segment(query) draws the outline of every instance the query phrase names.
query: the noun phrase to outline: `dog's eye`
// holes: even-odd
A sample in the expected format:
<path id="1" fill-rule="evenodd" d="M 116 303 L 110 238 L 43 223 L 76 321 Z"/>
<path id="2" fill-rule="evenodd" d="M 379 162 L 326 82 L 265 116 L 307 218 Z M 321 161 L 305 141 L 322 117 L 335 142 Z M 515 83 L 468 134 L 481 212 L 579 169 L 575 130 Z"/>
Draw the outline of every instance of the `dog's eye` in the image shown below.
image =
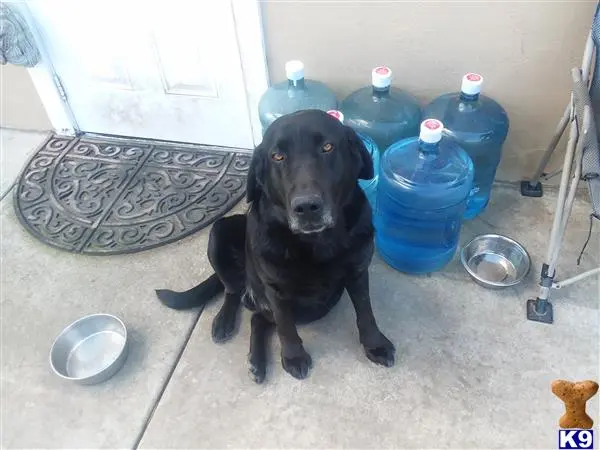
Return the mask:
<path id="1" fill-rule="evenodd" d="M 334 146 L 330 143 L 325 143 L 322 148 L 323 152 L 327 153 L 332 151 L 334 148 Z"/>
<path id="2" fill-rule="evenodd" d="M 280 162 L 284 160 L 285 158 L 285 156 L 281 153 L 277 152 L 273 152 L 272 155 L 272 159 L 275 161 Z"/>

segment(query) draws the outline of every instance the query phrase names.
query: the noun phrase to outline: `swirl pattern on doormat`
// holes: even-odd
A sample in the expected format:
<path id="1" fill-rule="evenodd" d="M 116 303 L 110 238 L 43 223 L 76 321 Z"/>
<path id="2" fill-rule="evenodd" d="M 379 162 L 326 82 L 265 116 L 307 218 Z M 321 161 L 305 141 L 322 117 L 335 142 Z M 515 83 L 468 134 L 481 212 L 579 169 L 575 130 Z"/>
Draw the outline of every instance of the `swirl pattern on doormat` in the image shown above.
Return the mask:
<path id="1" fill-rule="evenodd" d="M 46 244 L 71 252 L 102 255 L 138 252 L 176 241 L 207 226 L 230 210 L 244 196 L 251 151 L 142 140 L 60 136 L 52 134 L 48 137 L 28 163 L 16 186 L 14 206 L 17 216 L 27 230 Z"/>

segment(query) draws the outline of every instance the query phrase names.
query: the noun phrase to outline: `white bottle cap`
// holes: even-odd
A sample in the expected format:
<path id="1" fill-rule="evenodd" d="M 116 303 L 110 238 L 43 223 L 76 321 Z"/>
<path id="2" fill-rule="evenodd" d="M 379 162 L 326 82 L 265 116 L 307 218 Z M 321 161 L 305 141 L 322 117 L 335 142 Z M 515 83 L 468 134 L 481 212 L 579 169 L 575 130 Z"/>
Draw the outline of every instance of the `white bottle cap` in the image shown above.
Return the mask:
<path id="1" fill-rule="evenodd" d="M 386 88 L 391 85 L 392 75 L 392 70 L 385 66 L 380 66 L 372 69 L 372 85 L 377 88 Z"/>
<path id="2" fill-rule="evenodd" d="M 481 90 L 481 86 L 483 82 L 483 78 L 480 74 L 474 73 L 467 73 L 462 80 L 461 90 L 464 94 L 471 95 L 475 95 L 479 94 Z"/>
<path id="3" fill-rule="evenodd" d="M 442 137 L 443 127 L 443 123 L 436 119 L 427 119 L 421 122 L 419 139 L 423 142 L 432 144 L 440 141 Z"/>
<path id="4" fill-rule="evenodd" d="M 338 110 L 328 110 L 327 113 L 328 114 L 333 117 L 337 119 L 342 123 L 344 122 L 344 116 L 342 112 Z"/>
<path id="5" fill-rule="evenodd" d="M 301 61 L 297 60 L 293 60 L 286 62 L 285 67 L 286 75 L 288 80 L 296 81 L 300 80 L 304 78 L 304 65 Z"/>

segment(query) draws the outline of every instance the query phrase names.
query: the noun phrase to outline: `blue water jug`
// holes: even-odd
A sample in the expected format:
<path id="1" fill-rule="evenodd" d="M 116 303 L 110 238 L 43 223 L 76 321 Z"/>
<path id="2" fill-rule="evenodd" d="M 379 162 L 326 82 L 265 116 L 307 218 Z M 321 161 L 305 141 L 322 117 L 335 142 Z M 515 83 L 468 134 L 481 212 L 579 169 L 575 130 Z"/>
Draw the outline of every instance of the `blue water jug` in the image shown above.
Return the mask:
<path id="1" fill-rule="evenodd" d="M 358 131 L 372 138 L 382 153 L 389 146 L 399 140 L 418 135 L 421 118 L 421 108 L 417 100 L 409 94 L 401 90 L 391 87 L 392 71 L 387 67 L 381 66 L 372 70 L 372 85 L 360 89 L 352 93 L 340 103 L 340 110 L 344 115 L 346 124 Z"/>
<path id="2" fill-rule="evenodd" d="M 359 185 L 364 192 L 374 212 L 375 211 L 376 201 L 376 193 L 378 178 L 380 158 L 380 154 L 379 149 L 373 140 L 369 137 L 357 131 L 357 134 L 371 156 L 373 163 L 373 169 L 374 177 L 369 180 L 359 180 Z M 338 110 L 331 110 L 326 112 L 336 118 L 345 124 L 345 118 L 342 112 Z"/>
<path id="3" fill-rule="evenodd" d="M 390 265 L 400 271 L 410 273 L 429 273 L 440 269 L 452 259 L 455 253 L 468 196 L 472 186 L 474 173 L 473 164 L 467 153 L 452 140 L 442 136 L 443 123 L 434 119 L 427 119 L 421 124 L 419 136 L 400 141 L 388 148 L 382 155 L 377 193 L 376 232 L 376 246 L 382 258 Z"/>
<path id="4" fill-rule="evenodd" d="M 287 80 L 272 86 L 263 94 L 259 102 L 259 117 L 262 127 L 263 134 L 271 123 L 281 116 L 301 110 L 310 109 L 319 109 L 325 111 L 337 108 L 337 101 L 334 93 L 322 82 L 311 80 L 304 78 L 304 66 L 302 62 L 294 60 L 286 63 L 285 67 Z"/>
<path id="5" fill-rule="evenodd" d="M 469 73 L 464 76 L 462 81 L 461 92 L 442 95 L 431 102 L 424 110 L 427 117 L 436 118 L 444 123 L 446 134 L 457 142 L 459 146 L 465 149 L 473 161 L 475 169 L 475 174 L 473 190 L 468 201 L 465 218 L 471 219 L 483 212 L 489 202 L 492 185 L 501 158 L 502 146 L 507 136 L 509 128 L 509 121 L 506 111 L 494 100 L 480 94 L 483 79 L 481 75 L 473 73 Z"/>

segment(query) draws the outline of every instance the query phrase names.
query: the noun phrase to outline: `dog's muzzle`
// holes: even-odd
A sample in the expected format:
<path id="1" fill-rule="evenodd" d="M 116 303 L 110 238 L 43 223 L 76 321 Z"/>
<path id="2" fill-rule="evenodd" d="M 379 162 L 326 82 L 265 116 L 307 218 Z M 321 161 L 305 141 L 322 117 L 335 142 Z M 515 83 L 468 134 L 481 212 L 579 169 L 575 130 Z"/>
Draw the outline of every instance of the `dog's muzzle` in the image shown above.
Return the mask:
<path id="1" fill-rule="evenodd" d="M 305 195 L 297 196 L 292 199 L 290 204 L 291 210 L 289 216 L 290 228 L 294 233 L 309 234 L 319 233 L 327 229 L 332 227 L 334 223 L 330 208 L 327 207 L 322 197 L 319 195 Z"/>

